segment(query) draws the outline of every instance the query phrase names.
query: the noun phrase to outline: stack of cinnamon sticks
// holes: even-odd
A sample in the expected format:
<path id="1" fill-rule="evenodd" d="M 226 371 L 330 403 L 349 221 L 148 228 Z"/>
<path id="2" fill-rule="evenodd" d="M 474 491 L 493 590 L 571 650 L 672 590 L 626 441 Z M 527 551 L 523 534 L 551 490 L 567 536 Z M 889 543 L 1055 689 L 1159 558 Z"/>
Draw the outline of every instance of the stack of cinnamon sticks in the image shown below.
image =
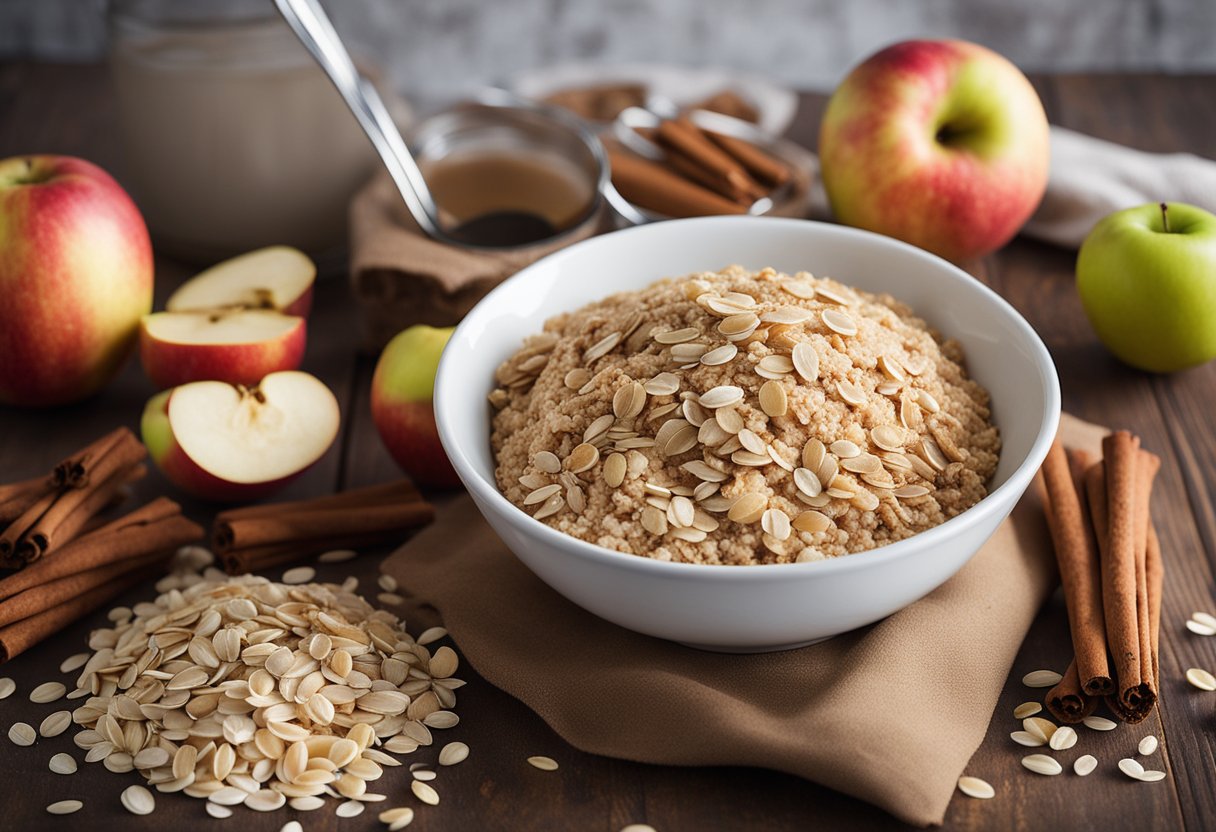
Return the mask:
<path id="1" fill-rule="evenodd" d="M 433 518 L 433 509 L 408 481 L 402 481 L 352 490 L 316 499 L 247 507 L 223 512 L 217 515 L 212 534 L 212 547 L 230 574 L 239 574 L 274 567 L 329 550 L 358 548 L 398 540 L 404 531 L 429 523 Z"/>
<path id="2" fill-rule="evenodd" d="M 1131 724 L 1144 720 L 1156 705 L 1160 689 L 1158 653 L 1163 567 L 1159 541 L 1151 523 L 1150 500 L 1153 481 L 1161 463 L 1157 456 L 1141 448 L 1138 437 L 1121 430 L 1103 438 L 1103 459 L 1096 461 L 1081 452 L 1065 451 L 1057 439 L 1042 466 L 1047 515 L 1065 595 L 1075 656 L 1061 682 L 1047 693 L 1046 707 L 1063 722 L 1079 723 L 1104 700 L 1116 717 Z"/>
<path id="3" fill-rule="evenodd" d="M 19 568 L 43 558 L 87 529 L 99 514 L 121 500 L 124 487 L 144 476 L 148 469 L 141 462 L 147 455 L 144 447 L 128 429 L 120 428 L 102 437 L 56 465 L 49 475 L 0 487 L 0 568 Z"/>
<path id="4" fill-rule="evenodd" d="M 617 145 L 608 146 L 613 183 L 622 196 L 639 207 L 670 217 L 684 217 L 745 213 L 756 200 L 771 193 L 791 179 L 791 171 L 785 164 L 753 144 L 736 137 L 703 129 L 686 117 L 664 120 L 646 135 L 663 151 L 662 162 L 643 158 Z"/>

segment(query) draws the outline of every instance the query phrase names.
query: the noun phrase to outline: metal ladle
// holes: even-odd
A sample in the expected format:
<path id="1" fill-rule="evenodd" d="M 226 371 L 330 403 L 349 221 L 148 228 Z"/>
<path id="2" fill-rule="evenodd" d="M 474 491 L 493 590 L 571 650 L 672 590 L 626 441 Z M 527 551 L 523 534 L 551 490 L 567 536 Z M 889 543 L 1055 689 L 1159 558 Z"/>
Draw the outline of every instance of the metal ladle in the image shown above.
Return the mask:
<path id="1" fill-rule="evenodd" d="M 446 242 L 475 247 L 506 247 L 536 242 L 556 235 L 558 231 L 549 220 L 531 212 L 515 210 L 498 210 L 468 219 L 446 230 L 439 219 L 439 211 L 422 172 L 372 83 L 359 72 L 318 0 L 275 0 L 276 7 L 305 47 L 326 73 L 381 157 L 413 218 L 427 235 Z"/>

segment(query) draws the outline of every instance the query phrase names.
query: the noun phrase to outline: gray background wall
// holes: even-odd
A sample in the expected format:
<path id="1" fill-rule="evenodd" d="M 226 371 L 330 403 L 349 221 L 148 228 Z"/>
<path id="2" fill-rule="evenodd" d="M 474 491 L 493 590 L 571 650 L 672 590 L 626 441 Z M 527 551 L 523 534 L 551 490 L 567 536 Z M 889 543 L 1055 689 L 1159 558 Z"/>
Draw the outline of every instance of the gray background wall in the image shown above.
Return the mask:
<path id="1" fill-rule="evenodd" d="M 886 42 L 919 35 L 954 36 L 981 42 L 1001 52 L 1027 70 L 1125 70 L 1216 71 L 1216 0 L 325 0 L 336 23 L 347 37 L 373 49 L 400 89 L 429 96 L 453 94 L 528 67 L 577 60 L 605 62 L 659 59 L 692 66 L 728 66 L 763 72 L 797 88 L 831 88 L 849 66 Z M 0 56 L 90 61 L 105 54 L 105 26 L 102 0 L 0 0 Z M 215 0 L 186 0 L 198 4 Z"/>

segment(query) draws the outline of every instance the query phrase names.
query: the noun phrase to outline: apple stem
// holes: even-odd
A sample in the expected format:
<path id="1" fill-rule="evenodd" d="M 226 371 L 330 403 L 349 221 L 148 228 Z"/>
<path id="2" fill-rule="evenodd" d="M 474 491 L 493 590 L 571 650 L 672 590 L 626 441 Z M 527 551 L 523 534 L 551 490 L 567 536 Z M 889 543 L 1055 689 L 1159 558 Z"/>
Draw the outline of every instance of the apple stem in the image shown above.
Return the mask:
<path id="1" fill-rule="evenodd" d="M 1167 205 L 1165 202 L 1161 202 L 1160 205 L 1163 223 L 1163 228 L 1165 233 L 1171 233 L 1168 220 Z"/>

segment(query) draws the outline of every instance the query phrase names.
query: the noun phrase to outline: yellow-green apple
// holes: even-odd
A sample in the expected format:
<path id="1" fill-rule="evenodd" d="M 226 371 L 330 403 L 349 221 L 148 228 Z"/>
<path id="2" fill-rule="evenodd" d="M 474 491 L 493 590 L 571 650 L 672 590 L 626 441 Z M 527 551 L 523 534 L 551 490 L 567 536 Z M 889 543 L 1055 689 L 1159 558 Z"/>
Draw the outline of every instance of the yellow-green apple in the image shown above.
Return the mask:
<path id="1" fill-rule="evenodd" d="M 1076 267 L 1077 287 L 1086 313 L 1099 337 L 1117 358 L 1135 367 L 1156 372 L 1171 372 L 1202 364 L 1216 357 L 1216 215 L 1191 205 L 1179 203 L 1152 203 L 1115 212 L 1097 223 L 1080 248 Z"/>
<path id="2" fill-rule="evenodd" d="M 153 290 L 153 261 L 150 240 L 142 216 L 128 195 L 104 170 L 87 161 L 71 157 L 31 156 L 0 160 L 0 402 L 28 406 L 56 405 L 82 399 L 97 391 L 118 371 L 134 344 L 140 317 L 150 310 Z"/>
<path id="3" fill-rule="evenodd" d="M 188 492 L 205 499 L 228 502 L 257 500 L 281 488 L 321 458 L 337 437 L 340 419 L 339 406 L 332 392 L 319 380 L 305 372 L 292 371 L 269 374 L 253 388 L 216 381 L 192 382 L 155 395 L 146 405 L 141 422 L 142 438 L 155 464 L 171 482 Z"/>
<path id="4" fill-rule="evenodd" d="M 166 302 L 166 309 L 171 312 L 188 311 L 211 311 L 219 308 L 272 309 L 290 315 L 306 317 L 311 307 L 312 289 L 316 274 L 315 264 L 308 256 L 296 249 L 286 246 L 272 246 L 244 254 L 222 262 L 200 273 L 177 289 Z"/>
<path id="5" fill-rule="evenodd" d="M 383 350 L 374 372 L 371 391 L 371 407 L 374 422 L 385 445 L 400 467 L 420 484 L 440 488 L 456 488 L 460 482 L 441 445 L 435 421 L 432 400 L 434 383 L 440 356 L 454 329 L 415 325 L 396 335 Z"/>
<path id="6" fill-rule="evenodd" d="M 1042 104 L 1027 78 L 1009 60 L 977 44 L 954 40 L 914 40 L 894 44 L 874 54 L 850 72 L 831 97 L 821 124 L 819 147 L 822 179 L 834 214 L 841 222 L 896 237 L 955 261 L 976 257 L 1000 248 L 1021 228 L 1040 202 L 1046 186 L 1049 164 L 1049 130 Z"/>
<path id="7" fill-rule="evenodd" d="M 206 312 L 162 312 L 144 316 L 140 328 L 140 358 L 148 377 L 160 388 L 175 387 L 192 381 L 215 380 L 252 386 L 269 373 L 298 369 L 303 357 L 306 340 L 305 318 L 269 310 L 230 308 Z"/>

